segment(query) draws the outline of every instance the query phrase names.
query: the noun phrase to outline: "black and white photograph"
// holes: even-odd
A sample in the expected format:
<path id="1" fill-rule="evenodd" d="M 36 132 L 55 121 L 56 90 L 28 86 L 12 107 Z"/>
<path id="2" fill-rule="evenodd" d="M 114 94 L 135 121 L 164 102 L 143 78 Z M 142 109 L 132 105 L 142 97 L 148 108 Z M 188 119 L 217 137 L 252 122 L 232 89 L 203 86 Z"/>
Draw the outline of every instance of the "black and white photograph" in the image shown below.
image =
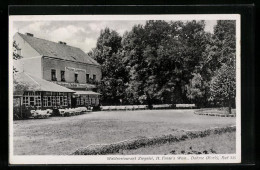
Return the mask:
<path id="1" fill-rule="evenodd" d="M 149 164 L 158 163 L 162 164 L 195 163 L 241 163 L 241 138 L 240 53 L 240 15 L 235 14 L 209 15 L 112 15 L 48 16 L 9 16 L 9 154 L 10 164 Z"/>

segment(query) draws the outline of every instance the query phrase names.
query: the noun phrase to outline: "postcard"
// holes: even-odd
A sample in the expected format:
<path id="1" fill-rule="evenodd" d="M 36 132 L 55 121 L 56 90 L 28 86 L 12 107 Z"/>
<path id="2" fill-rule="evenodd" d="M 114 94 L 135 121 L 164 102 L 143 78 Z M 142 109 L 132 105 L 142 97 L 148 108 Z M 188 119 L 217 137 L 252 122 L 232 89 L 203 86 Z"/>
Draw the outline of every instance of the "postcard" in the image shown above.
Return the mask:
<path id="1" fill-rule="evenodd" d="M 241 93 L 240 14 L 188 14 L 186 15 L 9 15 L 9 161 L 10 165 L 23 164 L 175 164 L 218 163 L 241 163 Z"/>

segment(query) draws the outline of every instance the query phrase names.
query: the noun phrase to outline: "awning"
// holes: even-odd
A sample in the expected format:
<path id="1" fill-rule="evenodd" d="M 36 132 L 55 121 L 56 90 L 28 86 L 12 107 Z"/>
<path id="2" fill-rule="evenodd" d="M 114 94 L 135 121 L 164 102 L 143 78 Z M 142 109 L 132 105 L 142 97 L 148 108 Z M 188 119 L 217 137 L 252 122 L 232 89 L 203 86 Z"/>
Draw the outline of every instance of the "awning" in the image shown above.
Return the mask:
<path id="1" fill-rule="evenodd" d="M 73 94 L 80 95 L 100 95 L 102 94 L 91 91 L 74 91 L 77 92 Z"/>
<path id="2" fill-rule="evenodd" d="M 61 92 L 74 93 L 75 91 L 48 81 L 37 77 L 24 72 L 22 72 L 14 75 L 14 95 L 19 95 L 19 91 L 39 91 L 56 92 Z"/>

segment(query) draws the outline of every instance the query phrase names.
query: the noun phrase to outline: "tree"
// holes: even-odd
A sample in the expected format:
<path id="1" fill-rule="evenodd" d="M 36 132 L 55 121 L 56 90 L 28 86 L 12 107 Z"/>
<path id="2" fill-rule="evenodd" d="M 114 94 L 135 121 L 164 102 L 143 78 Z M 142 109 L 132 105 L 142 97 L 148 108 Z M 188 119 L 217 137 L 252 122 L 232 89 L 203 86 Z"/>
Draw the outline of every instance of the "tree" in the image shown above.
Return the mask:
<path id="1" fill-rule="evenodd" d="M 171 68 L 167 70 L 166 77 L 162 78 L 168 80 L 168 84 L 171 86 L 174 85 L 173 94 L 175 103 L 182 102 L 189 102 L 190 100 L 188 96 L 188 91 L 187 86 L 190 82 L 194 75 L 199 72 L 202 61 L 202 56 L 204 52 L 205 47 L 208 43 L 208 37 L 204 30 L 205 25 L 203 21 L 189 21 L 185 23 L 181 22 L 171 22 L 172 31 L 172 36 L 168 37 L 162 45 L 164 58 L 162 58 L 162 62 L 167 63 L 166 68 Z"/>
<path id="2" fill-rule="evenodd" d="M 196 69 L 201 63 L 202 54 L 208 41 L 208 37 L 203 29 L 205 25 L 203 21 L 192 21 L 184 23 L 179 21 L 177 22 L 168 22 L 158 20 L 160 21 L 147 21 L 144 26 L 139 25 L 134 26 L 132 30 L 123 36 L 122 45 L 124 53 L 124 58 L 125 64 L 131 69 L 129 70 L 130 76 L 130 85 L 127 90 L 134 99 L 144 103 L 143 99 L 148 103 L 158 103 L 173 102 L 175 103 L 187 101 L 186 90 L 185 86 L 190 82 Z"/>
<path id="3" fill-rule="evenodd" d="M 205 98 L 204 99 L 205 95 L 207 86 L 207 82 L 204 81 L 202 77 L 199 73 L 195 73 L 194 72 L 193 77 L 190 81 L 190 83 L 186 85 L 186 94 L 188 99 L 192 102 L 196 102 L 198 105 L 203 106 L 204 106 Z"/>
<path id="4" fill-rule="evenodd" d="M 235 68 L 234 67 L 223 64 L 221 68 L 216 71 L 216 75 L 212 78 L 210 87 L 212 96 L 215 100 L 220 101 L 223 105 L 228 107 L 228 111 L 230 115 L 231 113 L 232 102 L 234 101 L 236 92 Z"/>
<path id="5" fill-rule="evenodd" d="M 123 36 L 122 43 L 122 53 L 124 57 L 123 62 L 129 74 L 129 83 L 127 83 L 126 96 L 128 102 L 132 104 L 137 103 L 142 103 L 146 101 L 146 98 L 143 90 L 143 86 L 145 79 L 145 73 L 147 66 L 143 56 L 143 49 L 145 48 L 144 39 L 145 32 L 143 26 L 141 25 L 135 25 L 130 32 L 126 32 Z"/>
<path id="6" fill-rule="evenodd" d="M 102 70 L 102 79 L 98 87 L 99 91 L 103 94 L 102 95 L 101 99 L 103 103 L 119 103 L 125 96 L 125 84 L 128 80 L 128 74 L 125 67 L 124 67 L 122 59 L 121 40 L 122 39 L 116 31 L 106 28 L 101 31 L 99 38 L 98 37 L 96 48 L 89 53 L 91 57 L 93 57 L 97 62 L 101 64 Z"/>
<path id="7" fill-rule="evenodd" d="M 21 54 L 20 53 L 21 48 L 20 50 L 19 46 L 20 45 L 15 42 L 17 41 L 13 41 L 13 60 L 16 61 L 14 60 L 18 60 L 22 58 Z M 17 73 L 18 71 L 17 67 L 18 67 L 16 63 L 14 61 L 13 71 L 13 73 Z"/>
<path id="8" fill-rule="evenodd" d="M 198 61 L 193 71 L 192 76 L 193 76 L 189 81 L 189 82 L 186 86 L 186 95 L 190 102 L 195 103 L 200 107 L 208 107 L 212 105 L 209 101 L 210 97 L 210 83 L 211 79 L 214 74 L 215 70 L 219 68 L 220 64 L 216 61 L 218 61 L 218 57 L 216 54 L 216 46 L 215 41 L 213 38 L 213 34 L 204 32 L 202 41 L 203 43 L 202 48 L 204 48 L 200 53 L 200 57 L 196 59 L 198 60 Z"/>
<path id="9" fill-rule="evenodd" d="M 222 21 L 222 20 L 217 22 L 217 24 L 214 29 L 215 49 L 214 54 L 217 58 L 217 62 L 219 66 L 219 68 L 215 71 L 213 76 L 212 77 L 210 88 L 211 94 L 211 100 L 213 100 L 221 102 L 224 106 L 228 106 L 229 113 L 231 113 L 231 105 L 233 101 L 234 103 L 235 97 L 236 86 L 235 67 L 235 55 L 236 49 L 235 44 L 236 46 L 235 39 L 235 21 L 230 20 L 226 20 Z"/>

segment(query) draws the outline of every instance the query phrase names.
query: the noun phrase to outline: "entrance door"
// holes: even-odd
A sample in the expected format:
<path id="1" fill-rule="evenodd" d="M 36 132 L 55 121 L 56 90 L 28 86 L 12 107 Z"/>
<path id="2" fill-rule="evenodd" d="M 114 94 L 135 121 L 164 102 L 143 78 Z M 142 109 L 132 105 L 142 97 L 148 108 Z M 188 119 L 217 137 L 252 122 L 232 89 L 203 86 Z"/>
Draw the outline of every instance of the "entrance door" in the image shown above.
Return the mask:
<path id="1" fill-rule="evenodd" d="M 75 98 L 71 97 L 71 107 L 74 108 L 75 108 L 77 104 L 77 100 L 76 99 L 78 98 L 73 97 Z"/>

